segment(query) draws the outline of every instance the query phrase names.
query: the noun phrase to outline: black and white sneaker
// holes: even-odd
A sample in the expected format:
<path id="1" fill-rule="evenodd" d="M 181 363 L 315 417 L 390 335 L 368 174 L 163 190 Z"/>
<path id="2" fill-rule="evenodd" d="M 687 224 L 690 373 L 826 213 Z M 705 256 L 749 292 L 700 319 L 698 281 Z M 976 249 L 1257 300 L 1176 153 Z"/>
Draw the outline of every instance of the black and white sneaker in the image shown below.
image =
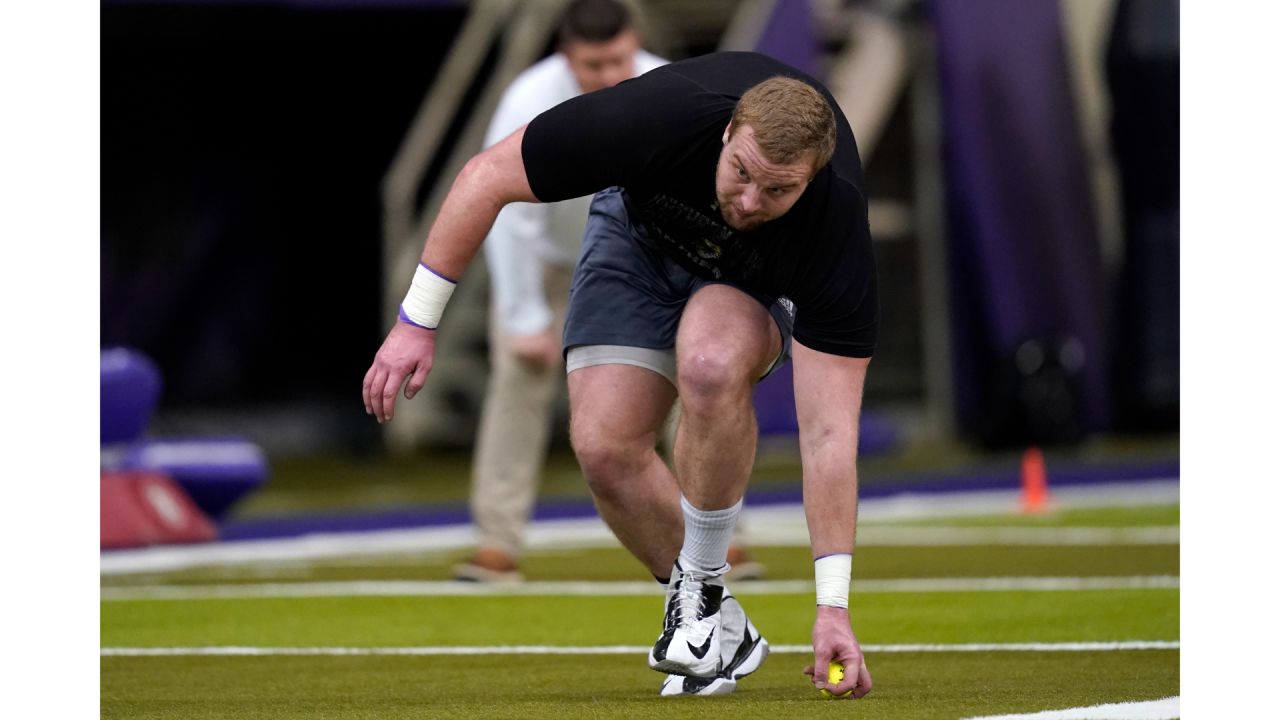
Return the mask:
<path id="1" fill-rule="evenodd" d="M 768 655 L 769 645 L 747 617 L 741 605 L 733 595 L 723 595 L 721 605 L 721 671 L 713 678 L 691 676 L 669 675 L 664 679 L 660 693 L 662 697 L 727 695 L 735 691 L 738 680 L 756 671 Z"/>
<path id="2" fill-rule="evenodd" d="M 770 645 L 751 622 L 737 598 L 727 593 L 722 599 L 721 608 L 721 669 L 719 676 L 726 679 L 736 681 L 756 671 L 768 655 Z"/>
<path id="3" fill-rule="evenodd" d="M 722 642 L 721 609 L 724 586 L 722 572 L 708 575 L 685 572 L 678 560 L 674 566 L 667 590 L 663 629 L 649 655 L 648 662 L 652 669 L 674 675 L 715 679 L 722 669 Z"/>
<path id="4" fill-rule="evenodd" d="M 719 676 L 707 678 L 703 677 L 672 675 L 667 675 L 663 682 L 660 694 L 664 697 L 693 696 L 713 696 L 731 694 L 736 688 L 736 680 Z"/>

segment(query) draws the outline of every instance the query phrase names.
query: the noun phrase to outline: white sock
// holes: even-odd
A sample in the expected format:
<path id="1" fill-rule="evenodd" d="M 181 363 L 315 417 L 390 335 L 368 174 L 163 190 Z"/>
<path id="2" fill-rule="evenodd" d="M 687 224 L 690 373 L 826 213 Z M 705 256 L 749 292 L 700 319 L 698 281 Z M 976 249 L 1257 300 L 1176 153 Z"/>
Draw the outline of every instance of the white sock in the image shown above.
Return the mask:
<path id="1" fill-rule="evenodd" d="M 742 505 L 741 499 L 734 505 L 726 509 L 705 511 L 695 507 L 682 495 L 681 502 L 685 523 L 684 541 L 679 557 L 681 566 L 686 570 L 705 575 L 719 575 L 727 570 L 727 553 Z"/>

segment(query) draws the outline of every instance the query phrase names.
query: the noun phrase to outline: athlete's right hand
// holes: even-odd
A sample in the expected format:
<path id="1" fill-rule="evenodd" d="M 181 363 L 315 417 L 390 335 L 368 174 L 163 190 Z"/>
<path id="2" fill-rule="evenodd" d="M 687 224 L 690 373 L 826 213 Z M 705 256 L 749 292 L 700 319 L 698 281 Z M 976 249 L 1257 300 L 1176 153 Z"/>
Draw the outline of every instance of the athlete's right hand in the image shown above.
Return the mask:
<path id="1" fill-rule="evenodd" d="M 404 394 L 406 399 L 411 399 L 423 386 L 433 362 L 436 331 L 417 327 L 398 320 L 385 339 L 364 379 L 363 386 L 363 397 L 366 413 L 374 415 L 379 423 L 390 421 L 394 414 L 396 396 L 405 380 L 409 378 Z"/>

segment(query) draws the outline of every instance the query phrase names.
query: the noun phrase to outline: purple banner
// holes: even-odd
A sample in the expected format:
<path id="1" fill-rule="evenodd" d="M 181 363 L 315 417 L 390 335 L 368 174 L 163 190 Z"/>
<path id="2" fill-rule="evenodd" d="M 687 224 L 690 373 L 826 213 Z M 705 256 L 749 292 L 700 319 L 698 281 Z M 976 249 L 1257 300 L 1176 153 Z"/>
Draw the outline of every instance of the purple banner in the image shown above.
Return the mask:
<path id="1" fill-rule="evenodd" d="M 814 22 L 808 0 L 777 0 L 755 50 L 788 64 L 815 78 L 822 79 L 818 53 L 819 45 L 814 29 Z"/>
<path id="2" fill-rule="evenodd" d="M 1103 428 L 1108 421 L 1107 350 L 1104 344 L 1105 283 L 1066 58 L 1058 3 L 1054 0 L 971 0 L 931 3 L 937 39 L 947 191 L 953 349 L 957 412 L 963 430 L 985 432 L 995 441 L 1014 442 L 1035 423 L 1072 425 L 1076 433 Z M 1049 442 L 1057 437 L 1021 438 Z"/>

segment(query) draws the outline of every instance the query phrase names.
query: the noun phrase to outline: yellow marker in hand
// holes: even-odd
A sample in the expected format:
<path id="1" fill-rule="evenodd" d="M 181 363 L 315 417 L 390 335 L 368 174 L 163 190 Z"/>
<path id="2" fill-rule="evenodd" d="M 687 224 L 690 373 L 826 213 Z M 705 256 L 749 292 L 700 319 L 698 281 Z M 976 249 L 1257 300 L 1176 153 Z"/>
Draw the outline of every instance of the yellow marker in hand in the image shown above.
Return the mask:
<path id="1" fill-rule="evenodd" d="M 838 662 L 833 661 L 829 664 L 828 673 L 828 684 L 834 686 L 839 684 L 842 680 L 844 676 L 844 666 Z M 834 698 L 838 697 L 842 698 L 851 696 L 853 692 L 852 689 L 839 696 L 835 695 L 824 687 L 820 692 L 824 697 L 830 698 Z"/>

